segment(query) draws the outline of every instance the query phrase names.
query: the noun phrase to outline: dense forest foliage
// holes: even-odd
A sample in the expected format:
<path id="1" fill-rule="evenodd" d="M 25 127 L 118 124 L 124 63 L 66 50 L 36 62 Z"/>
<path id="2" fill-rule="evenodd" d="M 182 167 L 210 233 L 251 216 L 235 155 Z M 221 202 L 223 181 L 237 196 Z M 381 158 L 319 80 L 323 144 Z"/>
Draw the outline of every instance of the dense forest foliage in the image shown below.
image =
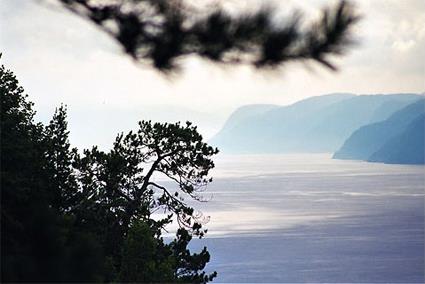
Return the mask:
<path id="1" fill-rule="evenodd" d="M 204 218 L 184 200 L 190 199 L 201 200 L 199 194 L 211 180 L 208 171 L 214 167 L 211 157 L 219 151 L 205 144 L 196 128 L 190 124 L 164 124 L 141 121 L 136 131 L 118 135 L 111 149 L 105 152 L 96 147 L 80 151 L 71 147 L 68 137 L 66 107 L 58 107 L 49 125 L 34 122 L 35 111 L 13 73 L 1 66 L 0 74 L 1 120 L 1 282 L 187 282 L 204 283 L 212 280 L 217 273 L 208 274 L 204 270 L 211 257 L 205 247 L 200 253 L 191 253 L 187 247 L 192 238 L 204 236 Z M 261 68 L 275 69 L 286 62 L 312 60 L 331 69 L 336 69 L 330 57 L 344 54 L 352 42 L 352 28 L 359 18 L 352 5 L 344 1 L 323 10 L 321 18 L 306 26 L 299 12 L 284 20 L 275 21 L 275 9 L 263 9 L 251 14 L 232 15 L 220 8 L 205 13 L 180 1 L 132 0 L 113 1 L 59 0 L 64 8 L 90 21 L 117 41 L 126 53 L 136 61 L 166 72 L 177 71 L 180 59 L 196 55 L 215 63 L 232 64 L 246 64 Z M 165 227 L 172 222 L 178 222 L 178 229 L 174 240 L 165 241 L 162 236 Z M 164 179 L 155 179 L 158 174 Z"/>
<path id="2" fill-rule="evenodd" d="M 211 258 L 206 248 L 198 253 L 191 253 L 187 247 L 193 237 L 203 237 L 203 217 L 184 201 L 188 198 L 202 199 L 199 194 L 211 180 L 208 175 L 210 169 L 214 167 L 211 157 L 219 151 L 204 143 L 201 136 L 191 124 L 163 124 L 140 121 L 138 131 L 118 135 L 111 150 L 106 152 L 95 147 L 81 151 L 71 147 L 68 137 L 66 107 L 58 107 L 49 125 L 34 122 L 35 111 L 13 73 L 2 66 L 0 72 L 1 118 L 1 281 L 6 282 L 184 282 L 204 283 L 212 280 L 217 273 L 208 274 L 203 270 Z M 164 241 L 162 236 L 165 226 L 174 221 L 179 224 L 174 240 Z M 151 178 L 160 174 L 168 183 L 161 184 Z M 154 218 L 154 212 L 163 212 L 164 218 Z"/>

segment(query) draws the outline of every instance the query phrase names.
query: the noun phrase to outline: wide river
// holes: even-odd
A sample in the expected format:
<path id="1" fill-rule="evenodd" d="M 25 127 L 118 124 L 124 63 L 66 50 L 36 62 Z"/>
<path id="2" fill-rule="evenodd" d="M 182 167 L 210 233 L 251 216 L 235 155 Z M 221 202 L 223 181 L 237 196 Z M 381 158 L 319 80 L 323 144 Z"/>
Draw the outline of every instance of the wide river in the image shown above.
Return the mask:
<path id="1" fill-rule="evenodd" d="M 221 156 L 216 159 L 216 168 L 213 173 L 214 181 L 203 194 L 209 202 L 193 204 L 211 219 L 207 225 L 209 231 L 206 238 L 199 241 L 195 240 L 191 247 L 195 250 L 207 245 L 212 257 L 207 269 L 219 272 L 215 282 L 341 282 L 349 283 L 369 282 L 400 282 L 409 283 L 424 282 L 424 211 L 425 167 L 421 166 L 389 165 L 356 161 L 332 160 L 329 154 Z"/>

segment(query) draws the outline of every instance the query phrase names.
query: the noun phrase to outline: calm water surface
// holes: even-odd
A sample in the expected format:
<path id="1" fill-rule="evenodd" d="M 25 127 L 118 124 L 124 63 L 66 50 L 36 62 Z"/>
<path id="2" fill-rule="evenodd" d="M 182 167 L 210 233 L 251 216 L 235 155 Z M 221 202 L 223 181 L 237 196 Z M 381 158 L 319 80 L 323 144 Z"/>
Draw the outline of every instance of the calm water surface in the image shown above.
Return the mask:
<path id="1" fill-rule="evenodd" d="M 219 275 L 215 282 L 340 282 L 352 283 L 365 282 L 385 282 L 424 283 L 424 211 L 425 167 L 419 166 L 389 165 L 356 161 L 332 160 L 328 154 L 309 154 L 305 155 L 265 155 L 223 156 L 218 157 L 213 175 L 215 179 L 203 196 L 210 202 L 193 205 L 202 210 L 205 216 L 210 216 L 208 237 L 194 243 L 193 248 L 198 249 L 206 244 L 213 257 L 207 269 L 218 271 Z"/>

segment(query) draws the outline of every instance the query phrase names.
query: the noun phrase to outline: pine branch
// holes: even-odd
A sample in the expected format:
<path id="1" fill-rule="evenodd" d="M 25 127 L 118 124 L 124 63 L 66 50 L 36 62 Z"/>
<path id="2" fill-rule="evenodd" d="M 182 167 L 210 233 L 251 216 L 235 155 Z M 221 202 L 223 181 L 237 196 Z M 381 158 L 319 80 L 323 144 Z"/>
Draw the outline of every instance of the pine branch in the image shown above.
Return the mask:
<path id="1" fill-rule="evenodd" d="M 261 68 L 279 67 L 290 61 L 299 61 L 312 60 L 333 70 L 337 69 L 328 57 L 343 55 L 353 43 L 352 28 L 359 19 L 352 4 L 342 0 L 334 7 L 324 9 L 320 20 L 304 27 L 303 18 L 300 12 L 295 12 L 291 18 L 272 21 L 275 17 L 275 9 L 262 9 L 253 14 L 232 16 L 221 9 L 217 9 L 205 15 L 187 7 L 182 0 L 116 0 L 112 1 L 74 0 L 58 0 L 70 11 L 91 21 L 113 37 L 123 48 L 124 52 L 139 62 L 163 71 L 178 70 L 178 60 L 193 54 L 221 64 L 248 64 Z"/>

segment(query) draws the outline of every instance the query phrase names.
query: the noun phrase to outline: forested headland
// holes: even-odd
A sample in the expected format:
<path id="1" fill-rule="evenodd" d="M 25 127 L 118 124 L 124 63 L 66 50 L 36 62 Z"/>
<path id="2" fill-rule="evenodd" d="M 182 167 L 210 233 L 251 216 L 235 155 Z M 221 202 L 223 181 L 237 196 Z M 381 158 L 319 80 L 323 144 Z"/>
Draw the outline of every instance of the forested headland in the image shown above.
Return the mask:
<path id="1" fill-rule="evenodd" d="M 207 175 L 214 166 L 211 157 L 219 151 L 202 142 L 202 137 L 191 124 L 164 124 L 141 121 L 137 130 L 117 136 L 110 151 L 104 152 L 95 147 L 83 150 L 72 148 L 68 138 L 66 106 L 59 106 L 49 124 L 36 123 L 34 105 L 28 99 L 14 74 L 2 65 L 0 70 L 1 126 L 1 282 L 187 282 L 204 283 L 213 279 L 217 273 L 208 274 L 203 270 L 211 258 L 206 248 L 196 253 L 191 253 L 187 247 L 193 237 L 201 238 L 204 234 L 202 215 L 186 203 L 184 198 L 200 199 L 198 192 L 213 180 Z M 165 242 L 162 236 L 163 230 L 173 220 L 180 225 L 172 242 Z M 177 190 L 171 190 L 151 179 L 153 174 L 160 174 L 176 184 Z M 159 210 L 167 216 L 159 220 L 151 215 Z"/>

